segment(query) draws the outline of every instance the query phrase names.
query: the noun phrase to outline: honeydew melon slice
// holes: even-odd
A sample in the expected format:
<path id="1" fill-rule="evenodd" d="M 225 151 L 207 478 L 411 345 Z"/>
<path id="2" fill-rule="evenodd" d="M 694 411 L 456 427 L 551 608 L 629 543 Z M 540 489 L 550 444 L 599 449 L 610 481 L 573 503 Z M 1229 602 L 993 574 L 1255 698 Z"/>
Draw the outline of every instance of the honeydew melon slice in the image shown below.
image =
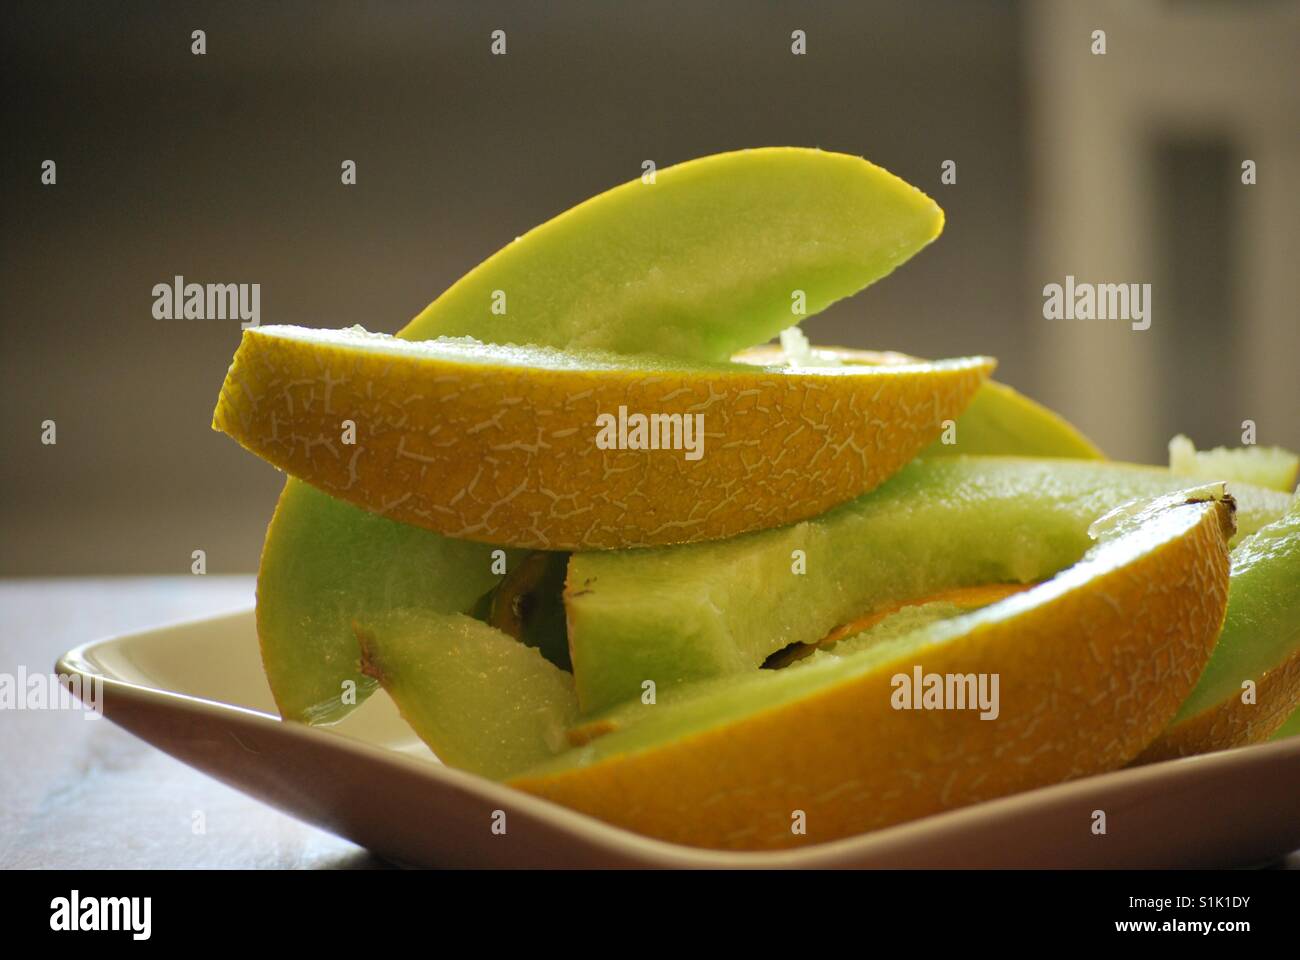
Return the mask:
<path id="1" fill-rule="evenodd" d="M 817 642 L 835 627 L 882 606 L 965 586 L 1042 580 L 1078 560 L 1090 545 L 1088 529 L 1093 519 L 1127 501 L 1173 492 L 1188 483 L 1163 469 L 1100 461 L 998 457 L 948 457 L 914 461 L 877 490 L 803 523 L 719 542 L 602 554 L 577 554 L 571 557 L 565 591 L 571 660 L 583 711 L 591 714 L 640 695 L 647 680 L 660 690 L 685 682 L 751 670 L 789 644 Z M 1281 516 L 1291 503 L 1287 495 L 1234 483 L 1239 529 L 1248 534 Z"/>
<path id="2" fill-rule="evenodd" d="M 567 749 L 566 729 L 576 720 L 577 710 L 572 676 L 546 660 L 538 650 L 485 623 L 461 614 L 436 614 L 426 610 L 395 608 L 356 624 L 361 672 L 385 686 L 405 719 L 445 763 L 491 778 L 501 778 Z"/>
<path id="3" fill-rule="evenodd" d="M 685 359 L 723 361 L 740 349 L 769 340 L 781 330 L 886 276 L 939 235 L 945 219 L 939 206 L 919 190 L 860 157 L 806 148 L 774 147 L 723 153 L 657 170 L 653 184 L 636 179 L 582 202 L 501 249 L 450 287 L 402 332 L 409 340 L 463 335 L 494 343 L 532 344 L 630 354 L 646 352 Z"/>
<path id="4" fill-rule="evenodd" d="M 506 347 L 458 337 L 415 342 L 364 331 L 274 326 L 246 330 L 221 392 L 212 424 L 249 450 L 320 490 L 384 516 L 460 539 L 548 550 L 618 549 L 722 538 L 806 519 L 878 485 L 938 435 L 944 421 L 960 413 L 995 364 L 988 358 L 829 368 L 701 362 L 538 347 Z"/>
<path id="5" fill-rule="evenodd" d="M 1146 749 L 1138 761 L 1147 762 L 1262 742 L 1273 734 L 1300 705 L 1300 501 L 1294 501 L 1285 516 L 1242 540 L 1232 552 L 1229 600 L 1224 626 L 1212 657 L 1197 684 L 1163 734 Z"/>

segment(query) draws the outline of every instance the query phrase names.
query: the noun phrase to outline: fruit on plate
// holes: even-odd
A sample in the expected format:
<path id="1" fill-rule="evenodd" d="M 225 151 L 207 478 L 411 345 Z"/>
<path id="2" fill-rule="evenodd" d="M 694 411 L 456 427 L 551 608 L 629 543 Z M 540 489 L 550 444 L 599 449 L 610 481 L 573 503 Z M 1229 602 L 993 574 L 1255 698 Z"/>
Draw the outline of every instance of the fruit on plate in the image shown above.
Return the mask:
<path id="1" fill-rule="evenodd" d="M 1297 473 L 1300 469 L 1300 456 L 1280 447 L 1247 446 L 1238 448 L 1217 447 L 1207 451 L 1197 451 L 1192 441 L 1181 433 L 1169 441 L 1170 471 L 1179 476 L 1243 481 L 1281 491 L 1292 491 L 1296 488 Z"/>
<path id="2" fill-rule="evenodd" d="M 503 551 L 494 559 L 490 545 L 449 539 L 357 509 L 295 480 L 291 500 L 284 494 L 272 520 L 263 552 L 258 582 L 256 616 L 264 669 L 279 711 L 284 718 L 323 724 L 340 719 L 378 686 L 360 671 L 352 621 L 359 611 L 409 607 L 440 613 L 467 611 L 501 579 L 492 569 L 523 562 L 524 551 Z"/>
<path id="3" fill-rule="evenodd" d="M 223 387 L 212 423 L 254 453 L 323 491 L 376 513 L 451 537 L 536 549 L 583 550 L 638 547 L 728 537 L 803 520 L 874 487 L 906 463 L 967 405 L 995 363 L 988 358 L 833 367 L 704 363 L 482 343 L 468 338 L 411 342 L 354 328 L 338 331 L 274 326 L 247 329 Z"/>
<path id="4" fill-rule="evenodd" d="M 485 342 L 670 355 L 683 360 L 721 361 L 884 276 L 939 234 L 944 215 L 926 195 L 860 158 L 799 148 L 773 148 L 718 155 L 660 170 L 653 185 L 638 180 L 591 199 L 515 240 L 458 281 L 397 334 L 407 340 L 469 335 Z M 258 577 L 258 636 L 268 681 L 284 718 L 318 722 L 334 721 L 365 699 L 375 684 L 357 671 L 353 618 L 403 605 L 413 589 L 417 606 L 442 613 L 469 612 L 476 601 L 460 601 L 492 574 L 491 548 L 466 548 L 437 535 L 375 516 L 288 478 L 268 530 Z M 432 579 L 448 582 L 422 596 L 418 586 Z M 301 565 L 309 565 L 317 576 L 299 578 Z"/>
<path id="5" fill-rule="evenodd" d="M 231 368 L 213 423 L 299 479 L 289 479 L 268 532 L 259 578 L 258 629 L 268 679 L 285 719 L 332 723 L 382 684 L 417 734 L 446 762 L 655 837 L 720 848 L 773 848 L 826 840 L 1144 759 L 1260 739 L 1277 728 L 1297 698 L 1294 500 L 1238 481 L 1252 477 L 1282 487 L 1285 457 L 1190 456 L 1202 486 L 1170 470 L 1109 463 L 1068 421 L 987 378 L 991 360 L 937 361 L 812 346 L 792 324 L 885 275 L 939 234 L 943 215 L 925 195 L 858 158 L 776 148 L 696 160 L 602 194 L 516 240 L 457 282 L 396 337 L 272 327 L 249 330 Z M 679 450 L 639 449 L 626 432 L 635 413 L 680 419 Z M 685 418 L 706 413 L 705 454 L 691 459 Z M 1234 702 L 1245 673 L 1267 709 L 1243 714 Z M 620 441 L 606 450 L 598 440 L 602 415 L 615 415 Z M 780 332 L 780 345 L 752 346 Z"/>
<path id="6" fill-rule="evenodd" d="M 1300 500 L 1294 500 L 1285 516 L 1241 541 L 1232 552 L 1229 600 L 1224 626 L 1210 662 L 1168 728 L 1141 754 L 1140 763 L 1258 743 L 1269 738 L 1300 704 Z"/>
<path id="7" fill-rule="evenodd" d="M 828 840 L 1021 790 L 1119 767 L 1134 756 L 1172 717 L 1210 655 L 1226 608 L 1231 506 L 1220 485 L 1161 498 L 1101 529 L 1101 542 L 1082 561 L 1045 583 L 973 613 L 932 623 L 839 657 L 829 650 L 780 670 L 761 670 L 691 685 L 655 705 L 626 704 L 604 732 L 588 729 L 589 741 L 508 778 L 518 788 L 651 836 L 694 845 L 740 849 L 775 848 Z M 422 737 L 428 732 L 418 709 L 435 701 L 427 670 L 402 677 L 394 656 L 380 672 L 384 684 Z M 936 691 L 940 688 L 973 692 L 976 679 L 997 677 L 996 709 L 926 709 L 920 690 Z M 919 672 L 918 708 L 899 709 L 900 693 Z M 369 658 L 385 658 L 386 636 L 367 627 Z"/>
<path id="8" fill-rule="evenodd" d="M 490 625 L 462 614 L 438 614 L 416 609 L 393 608 L 356 626 L 362 673 L 383 683 L 405 718 L 446 764 L 498 779 L 557 754 L 568 746 L 566 731 L 577 719 L 572 676 L 552 664 L 538 652 Z"/>
<path id="9" fill-rule="evenodd" d="M 742 348 L 767 341 L 782 330 L 887 275 L 939 235 L 944 223 L 940 207 L 918 189 L 859 157 L 804 148 L 764 148 L 718 154 L 658 170 L 653 184 L 639 178 L 583 202 L 510 243 L 452 285 L 402 332 L 409 339 L 470 336 L 483 341 L 631 353 L 647 352 L 686 360 L 723 361 Z"/>
<path id="10" fill-rule="evenodd" d="M 915 461 L 877 490 L 802 523 L 722 541 L 648 550 L 574 554 L 570 561 L 565 593 L 571 659 L 583 712 L 596 712 L 639 694 L 648 680 L 660 690 L 689 680 L 752 670 L 786 645 L 816 642 L 837 626 L 893 603 L 960 587 L 1042 580 L 1076 561 L 1089 546 L 1088 526 L 1096 517 L 1128 500 L 1171 492 L 1188 484 L 1163 469 L 1089 460 L 947 457 Z M 1284 494 L 1234 483 L 1240 529 L 1248 534 L 1283 514 L 1292 500 Z"/>

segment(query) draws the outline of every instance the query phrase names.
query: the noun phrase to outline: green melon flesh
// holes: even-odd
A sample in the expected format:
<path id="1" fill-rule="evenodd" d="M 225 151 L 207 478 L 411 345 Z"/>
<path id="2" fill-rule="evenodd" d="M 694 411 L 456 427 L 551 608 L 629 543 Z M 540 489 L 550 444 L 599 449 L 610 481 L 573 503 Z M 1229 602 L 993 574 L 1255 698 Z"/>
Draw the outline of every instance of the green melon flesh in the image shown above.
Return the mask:
<path id="1" fill-rule="evenodd" d="M 683 361 L 727 361 L 738 349 L 765 341 L 793 321 L 792 291 L 803 290 L 807 316 L 883 277 L 939 234 L 944 217 L 932 200 L 894 176 L 857 157 L 800 148 L 771 148 L 711 156 L 659 171 L 654 185 L 633 181 L 587 201 L 512 242 L 461 279 L 397 334 L 408 340 L 467 335 L 485 342 L 674 356 Z M 259 634 L 268 681 L 284 718 L 314 722 L 335 721 L 354 706 L 339 697 L 345 680 L 357 684 L 356 704 L 375 686 L 356 672 L 357 646 L 351 632 L 351 619 L 410 604 L 439 613 L 468 612 L 491 585 L 489 546 L 466 544 L 376 518 L 290 478 L 285 485 L 267 536 L 258 584 Z M 505 315 L 492 313 L 497 289 L 505 293 Z"/>
<path id="2" fill-rule="evenodd" d="M 1297 708 L 1287 719 L 1283 724 L 1273 735 L 1270 739 L 1275 740 L 1285 739 L 1294 736 L 1300 735 L 1300 708 Z"/>
<path id="3" fill-rule="evenodd" d="M 576 692 L 572 675 L 555 667 L 532 648 L 493 627 L 469 617 L 410 609 L 388 611 L 356 625 L 364 664 L 373 683 L 378 677 L 410 726 L 445 764 L 499 780 L 549 761 L 573 746 L 567 735 L 579 720 Z M 786 668 L 792 670 L 855 654 L 873 645 L 891 642 L 942 619 L 972 612 L 972 608 L 945 601 L 936 601 L 902 609 L 869 628 Z M 706 695 L 716 689 L 706 684 L 668 692 L 662 706 Z M 610 717 L 619 729 L 648 715 L 640 709 L 620 710 Z"/>
<path id="4" fill-rule="evenodd" d="M 1177 475 L 1191 477 L 1245 482 L 1280 491 L 1290 491 L 1295 489 L 1297 474 L 1300 469 L 1300 456 L 1282 448 L 1249 446 L 1237 448 L 1218 447 L 1208 451 L 1197 451 L 1191 439 L 1179 434 L 1169 442 L 1170 471 Z"/>
<path id="5" fill-rule="evenodd" d="M 1089 524 L 1123 502 L 1181 490 L 1190 484 L 1162 469 L 1099 461 L 953 457 L 913 462 L 875 491 L 806 522 L 718 542 L 612 553 L 573 555 L 566 585 L 570 650 L 583 712 L 596 712 L 638 695 L 647 679 L 661 690 L 683 682 L 752 670 L 788 644 L 817 642 L 835 627 L 891 603 L 984 583 L 1041 581 L 1078 560 L 1090 546 Z M 1283 514 L 1291 499 L 1282 494 L 1234 483 L 1239 531 L 1248 534 Z M 794 574 L 795 551 L 803 551 L 807 573 Z"/>
<path id="6" fill-rule="evenodd" d="M 904 662 L 917 651 L 969 634 L 984 624 L 1005 620 L 1026 609 L 1053 601 L 1100 571 L 1114 566 L 1169 535 L 1182 521 L 1171 514 L 1168 501 L 1147 503 L 1149 524 L 1123 524 L 1106 529 L 1057 579 L 979 609 L 933 620 L 922 614 L 909 630 L 905 621 L 839 650 L 832 648 L 778 670 L 753 670 L 699 680 L 660 690 L 653 705 L 635 697 L 589 717 L 577 729 L 591 731 L 590 740 L 545 761 L 525 775 L 534 776 L 590 765 L 616 755 L 635 752 L 737 721 L 760 710 L 769 710 L 845 681 L 882 663 Z"/>
<path id="7" fill-rule="evenodd" d="M 918 455 L 922 457 L 964 455 L 999 455 L 1088 459 L 1104 459 L 1104 454 L 1077 428 L 1055 412 L 1003 383 L 987 379 L 970 403 L 957 419 L 951 436 L 938 438 Z M 838 367 L 848 365 L 889 365 L 924 362 L 918 358 L 896 352 L 842 351 L 831 348 L 814 348 L 798 327 L 781 331 L 779 349 L 773 345 L 749 349 L 732 359 L 749 364 L 764 365 L 781 360 L 794 366 L 811 367 Z"/>
<path id="8" fill-rule="evenodd" d="M 778 671 L 749 671 L 659 690 L 653 707 L 635 698 L 580 722 L 573 678 L 541 658 L 535 650 L 478 621 L 415 610 L 395 611 L 369 620 L 361 629 L 371 670 L 384 676 L 384 684 L 415 731 L 446 763 L 501 780 L 526 769 L 578 762 L 682 736 L 807 693 L 864 663 L 951 634 L 970 622 L 971 608 L 942 600 L 903 608 L 865 630 Z M 1293 554 L 1277 552 L 1276 546 L 1290 540 L 1293 549 L 1296 509 L 1242 541 L 1235 551 L 1226 635 L 1234 621 L 1260 623 L 1242 615 L 1262 605 L 1280 611 L 1270 600 L 1281 579 L 1296 581 Z M 1112 542 L 1137 529 L 1142 513 L 1097 527 L 1104 542 Z M 1300 733 L 1300 710 L 1275 737 Z M 640 730 L 634 729 L 651 718 L 657 721 Z"/>
<path id="9" fill-rule="evenodd" d="M 535 649 L 482 622 L 463 615 L 399 609 L 366 618 L 356 629 L 366 675 L 383 683 L 405 719 L 444 763 L 488 777 L 500 778 L 547 759 L 567 747 L 566 730 L 576 718 L 576 700 L 572 676 L 554 666 Z"/>
<path id="10" fill-rule="evenodd" d="M 933 442 L 920 456 L 991 455 L 1101 459 L 1104 454 L 1075 427 L 1053 411 L 1000 382 L 986 380 L 968 406 L 955 421 L 955 443 L 945 444 L 942 437 Z"/>
<path id="11" fill-rule="evenodd" d="M 493 571 L 493 546 L 449 539 L 372 514 L 332 498 L 299 481 L 290 479 L 270 527 L 258 581 L 257 618 L 263 664 L 279 709 L 285 718 L 318 723 L 336 721 L 367 698 L 377 685 L 358 671 L 358 649 L 352 628 L 353 617 L 397 607 L 414 607 L 436 612 L 467 611 L 501 579 Z M 527 551 L 505 551 L 506 568 L 513 569 Z"/>
<path id="12" fill-rule="evenodd" d="M 809 316 L 892 272 L 942 232 L 943 213 L 930 198 L 900 179 L 858 157 L 801 148 L 761 148 L 711 156 L 659 170 L 654 185 L 636 179 L 590 199 L 507 245 L 448 289 L 402 332 L 409 339 L 467 335 L 494 343 L 523 343 L 626 353 L 656 353 L 686 359 L 726 361 L 736 350 L 764 342 L 803 317 L 792 310 L 794 290 L 803 291 Z M 505 314 L 493 314 L 494 291 L 505 293 Z"/>
<path id="13" fill-rule="evenodd" d="M 1214 652 L 1198 683 L 1171 722 L 1177 724 L 1240 693 L 1243 680 L 1258 680 L 1264 672 L 1286 661 L 1300 646 L 1300 501 L 1294 501 L 1285 516 L 1242 540 L 1232 552 L 1229 600 L 1224 626 Z"/>

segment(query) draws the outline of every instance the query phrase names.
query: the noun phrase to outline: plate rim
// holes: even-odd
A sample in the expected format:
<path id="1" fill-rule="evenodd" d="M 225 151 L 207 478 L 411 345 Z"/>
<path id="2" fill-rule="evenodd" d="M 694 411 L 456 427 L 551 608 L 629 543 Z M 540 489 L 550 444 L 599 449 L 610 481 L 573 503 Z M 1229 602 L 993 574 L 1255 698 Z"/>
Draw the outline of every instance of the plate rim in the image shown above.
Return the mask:
<path id="1" fill-rule="evenodd" d="M 643 835 L 488 778 L 406 754 L 324 727 L 289 721 L 263 710 L 116 677 L 95 657 L 96 653 L 149 635 L 247 618 L 256 611 L 252 603 L 201 616 L 176 618 L 144 628 L 111 634 L 77 645 L 56 658 L 55 672 L 103 682 L 104 690 L 148 706 L 181 711 L 226 723 L 235 716 L 243 723 L 277 731 L 288 738 L 304 738 L 379 764 L 396 765 L 407 772 L 486 799 L 502 801 L 594 848 L 604 849 L 638 865 L 676 868 L 769 869 L 828 868 L 859 860 L 870 853 L 907 847 L 924 835 L 961 831 L 990 816 L 1014 818 L 1040 806 L 1053 804 L 1079 792 L 1081 785 L 1103 790 L 1126 786 L 1140 788 L 1162 780 L 1172 780 L 1172 786 L 1212 765 L 1224 772 L 1262 760 L 1261 751 L 1271 757 L 1292 755 L 1300 763 L 1300 736 L 1114 770 L 1018 792 L 863 833 L 786 850 L 766 851 L 733 851 L 694 847 Z M 277 806 L 286 815 L 307 823 L 307 819 Z M 210 777 L 205 769 L 182 759 L 187 765 Z M 105 696 L 104 718 L 112 720 Z"/>

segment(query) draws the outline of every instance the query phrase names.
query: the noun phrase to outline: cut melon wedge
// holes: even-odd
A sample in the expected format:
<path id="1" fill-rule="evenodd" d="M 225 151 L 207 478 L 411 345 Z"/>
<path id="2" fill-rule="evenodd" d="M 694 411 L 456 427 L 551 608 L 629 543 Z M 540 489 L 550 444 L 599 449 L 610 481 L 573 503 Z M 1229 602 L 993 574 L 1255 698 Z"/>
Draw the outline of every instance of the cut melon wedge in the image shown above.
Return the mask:
<path id="1" fill-rule="evenodd" d="M 435 614 L 416 609 L 394 609 L 355 625 L 362 673 L 384 685 L 405 719 L 444 763 L 488 777 L 500 778 L 549 758 L 567 748 L 566 729 L 575 722 L 577 711 L 572 676 L 547 661 L 539 651 L 482 622 L 460 614 Z"/>
<path id="2" fill-rule="evenodd" d="M 669 841 L 750 850 L 824 841 L 1024 789 L 1118 767 L 1130 759 L 1163 728 L 1187 694 L 1212 650 L 1226 604 L 1231 507 L 1220 487 L 1165 497 L 1126 522 L 1108 527 L 1099 546 L 1078 564 L 1048 582 L 980 610 L 894 635 L 840 657 L 830 650 L 782 670 L 760 670 L 679 688 L 652 705 L 635 702 L 585 724 L 584 742 L 508 779 L 511 785 L 622 826 Z M 441 694 L 435 654 L 407 659 L 387 649 L 416 649 L 414 634 L 367 629 L 367 656 L 384 664 L 375 673 L 434 752 L 450 751 L 445 714 L 468 732 L 480 709 L 464 700 L 494 699 L 492 671 L 458 667 L 460 701 Z M 899 677 L 911 677 L 919 667 L 925 674 L 998 677 L 996 710 L 946 709 L 898 709 Z M 514 696 L 531 725 L 523 739 L 534 745 L 575 707 L 558 686 L 556 694 Z M 477 646 L 491 662 L 511 660 L 510 671 L 554 668 L 520 643 L 497 652 L 495 637 Z M 426 632 L 424 646 L 446 645 Z M 491 630 L 463 623 L 466 631 Z"/>
<path id="3" fill-rule="evenodd" d="M 412 342 L 355 329 L 339 331 L 270 326 L 246 330 L 222 390 L 212 426 L 291 475 L 369 511 L 458 539 L 547 550 L 621 549 L 723 538 L 803 520 L 877 486 L 938 435 L 944 420 L 959 415 L 995 364 L 988 358 L 829 368 L 710 363 L 484 344 L 468 338 Z"/>
<path id="4" fill-rule="evenodd" d="M 940 234 L 945 219 L 938 205 L 915 187 L 859 157 L 807 148 L 775 147 L 718 154 L 660 169 L 653 184 L 637 179 L 593 197 L 516 239 L 460 279 L 418 316 L 402 334 L 410 339 L 471 336 L 483 341 L 673 356 L 682 359 L 721 361 L 885 277 Z"/>
<path id="5" fill-rule="evenodd" d="M 405 606 L 436 613 L 466 612 L 502 579 L 493 568 L 514 569 L 525 553 L 441 537 L 352 507 L 297 481 L 291 481 L 292 508 L 283 494 L 271 522 L 258 576 L 256 616 L 263 666 L 276 704 L 283 718 L 314 723 L 336 722 L 367 698 L 378 685 L 359 671 L 352 621 L 358 614 Z"/>
<path id="6" fill-rule="evenodd" d="M 1153 497 L 1188 485 L 1164 469 L 1101 461 L 999 457 L 946 457 L 912 462 L 878 490 L 799 524 L 719 542 L 629 552 L 576 554 L 571 558 L 565 592 L 570 653 L 584 712 L 597 712 L 639 695 L 648 680 L 661 690 L 684 682 L 752 670 L 789 644 L 816 643 L 841 623 L 899 602 L 961 587 L 1042 580 L 1078 560 L 1091 544 L 1087 530 L 1095 518 L 1129 500 Z M 1292 501 L 1287 495 L 1233 483 L 1240 528 L 1248 534 L 1283 515 Z"/>
<path id="7" fill-rule="evenodd" d="M 1213 648 L 1226 604 L 1230 510 L 1222 501 L 1183 503 L 1176 497 L 1054 580 L 972 614 L 946 620 L 857 654 L 715 682 L 716 689 L 660 707 L 642 707 L 643 718 L 508 781 L 521 789 L 650 836 L 687 844 L 744 849 L 785 847 L 830 840 L 1026 789 L 1115 768 L 1129 760 L 1162 728 L 1192 685 Z M 928 676 L 999 676 L 1000 703 L 996 719 L 983 720 L 977 711 L 895 709 L 900 677 L 913 677 L 918 667 Z"/>
<path id="8" fill-rule="evenodd" d="M 1224 626 L 1211 661 L 1170 725 L 1144 752 L 1138 761 L 1148 762 L 1247 745 L 1267 740 L 1300 705 L 1300 501 L 1295 501 L 1285 516 L 1243 540 L 1232 552 L 1229 600 Z"/>
<path id="9" fill-rule="evenodd" d="M 1169 442 L 1170 471 L 1176 475 L 1197 478 L 1247 482 L 1268 488 L 1288 492 L 1294 490 L 1300 465 L 1300 456 L 1282 448 L 1250 446 L 1235 448 L 1218 447 L 1208 451 L 1197 451 L 1192 441 L 1181 433 Z"/>

